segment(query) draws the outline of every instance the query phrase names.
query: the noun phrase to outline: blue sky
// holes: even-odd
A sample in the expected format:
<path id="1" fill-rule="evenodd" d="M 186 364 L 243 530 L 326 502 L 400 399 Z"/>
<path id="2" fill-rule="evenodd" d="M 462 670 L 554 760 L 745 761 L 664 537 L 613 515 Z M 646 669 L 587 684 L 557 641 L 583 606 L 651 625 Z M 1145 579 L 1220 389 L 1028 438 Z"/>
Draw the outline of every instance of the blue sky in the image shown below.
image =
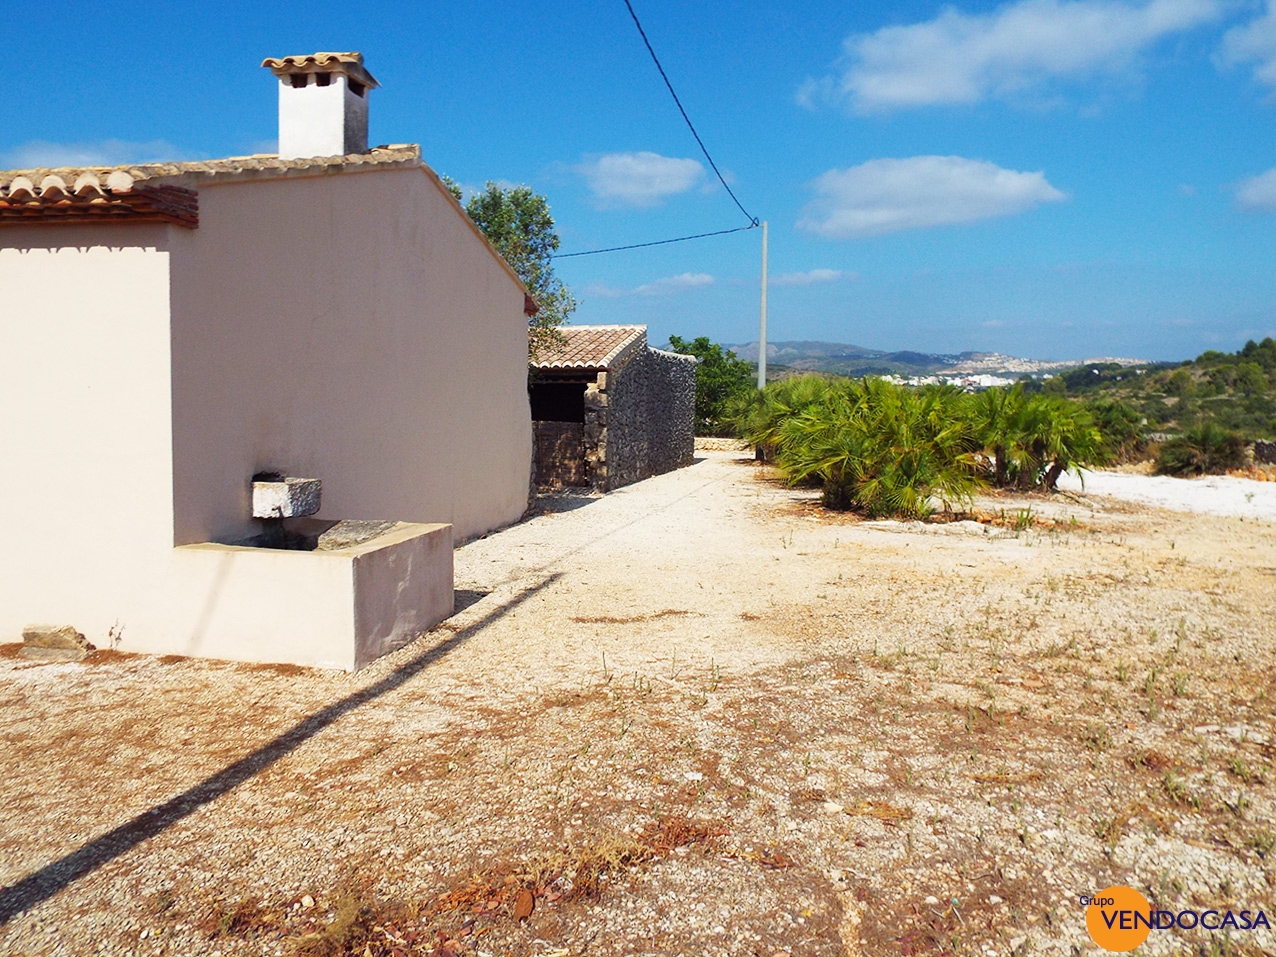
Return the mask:
<path id="1" fill-rule="evenodd" d="M 843 341 L 884 349 L 1000 351 L 1046 359 L 1117 355 L 1173 360 L 1276 333 L 1276 11 L 1271 0 L 1099 0 L 865 4 L 635 1 L 635 8 L 705 143 L 749 213 L 770 222 L 770 338 Z M 116 12 L 80 2 L 63 5 L 57 17 L 24 17 L 0 108 L 0 167 L 219 157 L 274 149 L 277 81 L 257 65 L 263 57 L 356 48 L 382 84 L 370 100 L 372 142 L 419 142 L 429 165 L 471 187 L 489 180 L 529 184 L 549 197 L 566 253 L 748 224 L 713 177 L 666 91 L 621 1 L 530 5 L 151 3 L 139 0 Z M 739 343 L 756 339 L 760 235 L 757 230 L 653 249 L 561 260 L 558 271 L 581 301 L 575 322 L 647 322 L 654 343 L 673 333 Z"/>

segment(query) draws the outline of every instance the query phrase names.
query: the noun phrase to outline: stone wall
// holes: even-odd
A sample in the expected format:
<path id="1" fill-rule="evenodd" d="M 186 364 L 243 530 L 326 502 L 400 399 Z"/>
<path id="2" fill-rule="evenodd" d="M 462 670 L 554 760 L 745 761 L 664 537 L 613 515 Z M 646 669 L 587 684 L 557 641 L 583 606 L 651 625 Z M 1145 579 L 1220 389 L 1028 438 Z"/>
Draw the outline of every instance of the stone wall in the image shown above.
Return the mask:
<path id="1" fill-rule="evenodd" d="M 544 486 L 585 486 L 591 484 L 586 470 L 584 440 L 584 425 L 578 422 L 536 421 L 533 423 L 535 444 L 536 484 Z"/>
<path id="2" fill-rule="evenodd" d="M 1253 448 L 1254 457 L 1255 461 L 1265 464 L 1276 464 L 1276 442 L 1263 440 L 1259 440 L 1254 443 Z"/>
<path id="3" fill-rule="evenodd" d="M 658 440 L 650 443 L 648 463 L 651 474 L 659 474 L 692 464 L 694 457 L 694 426 L 696 387 L 696 361 L 694 357 L 649 348 L 646 353 L 648 393 L 648 412 L 651 418 L 651 431 Z"/>
<path id="4" fill-rule="evenodd" d="M 695 358 L 649 348 L 642 337 L 613 362 L 611 369 L 596 372 L 556 373 L 561 379 L 578 381 L 583 389 L 583 423 L 540 420 L 533 422 L 536 446 L 536 482 L 540 485 L 586 485 L 603 492 L 691 464 L 694 456 Z"/>
<path id="5" fill-rule="evenodd" d="M 694 448 L 695 359 L 645 347 L 635 353 L 628 363 L 599 375 L 597 383 L 586 391 L 585 443 L 591 458 L 591 477 L 595 487 L 607 491 L 692 463 Z"/>

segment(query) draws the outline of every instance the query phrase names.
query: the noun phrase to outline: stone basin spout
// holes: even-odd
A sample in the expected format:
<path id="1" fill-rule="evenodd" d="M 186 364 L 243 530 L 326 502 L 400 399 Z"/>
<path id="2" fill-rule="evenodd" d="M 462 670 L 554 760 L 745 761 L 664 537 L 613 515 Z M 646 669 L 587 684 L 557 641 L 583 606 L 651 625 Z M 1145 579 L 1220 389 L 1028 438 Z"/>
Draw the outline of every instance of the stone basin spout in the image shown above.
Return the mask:
<path id="1" fill-rule="evenodd" d="M 320 509 L 321 483 L 319 479 L 288 477 L 280 475 L 260 475 L 253 476 L 252 489 L 252 514 L 255 519 L 281 519 L 315 515 Z"/>

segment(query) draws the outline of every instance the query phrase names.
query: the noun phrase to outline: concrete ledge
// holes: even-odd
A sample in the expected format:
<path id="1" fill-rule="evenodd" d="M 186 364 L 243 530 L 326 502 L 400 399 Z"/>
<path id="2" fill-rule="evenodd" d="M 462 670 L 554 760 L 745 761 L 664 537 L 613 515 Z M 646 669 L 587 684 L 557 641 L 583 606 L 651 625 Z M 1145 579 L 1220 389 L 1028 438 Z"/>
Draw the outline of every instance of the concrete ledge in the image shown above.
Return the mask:
<path id="1" fill-rule="evenodd" d="M 259 662 L 281 662 L 354 670 L 403 645 L 453 613 L 452 525 L 403 523 L 370 541 L 332 550 L 294 551 L 205 543 L 175 547 L 175 610 L 184 620 L 187 655 Z"/>

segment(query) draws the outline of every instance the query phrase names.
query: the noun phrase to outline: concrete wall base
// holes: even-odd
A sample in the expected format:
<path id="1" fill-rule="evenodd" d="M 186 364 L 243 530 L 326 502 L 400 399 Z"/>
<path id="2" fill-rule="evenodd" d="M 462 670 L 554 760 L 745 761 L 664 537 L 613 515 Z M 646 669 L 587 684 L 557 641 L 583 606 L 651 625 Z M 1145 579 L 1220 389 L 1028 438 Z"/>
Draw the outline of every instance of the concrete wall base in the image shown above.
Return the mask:
<path id="1" fill-rule="evenodd" d="M 293 551 L 204 543 L 174 548 L 176 587 L 193 600 L 183 602 L 190 653 L 204 657 L 263 662 L 280 662 L 354 670 L 405 644 L 453 613 L 452 525 L 404 524 L 366 543 L 338 549 L 318 551 Z"/>

